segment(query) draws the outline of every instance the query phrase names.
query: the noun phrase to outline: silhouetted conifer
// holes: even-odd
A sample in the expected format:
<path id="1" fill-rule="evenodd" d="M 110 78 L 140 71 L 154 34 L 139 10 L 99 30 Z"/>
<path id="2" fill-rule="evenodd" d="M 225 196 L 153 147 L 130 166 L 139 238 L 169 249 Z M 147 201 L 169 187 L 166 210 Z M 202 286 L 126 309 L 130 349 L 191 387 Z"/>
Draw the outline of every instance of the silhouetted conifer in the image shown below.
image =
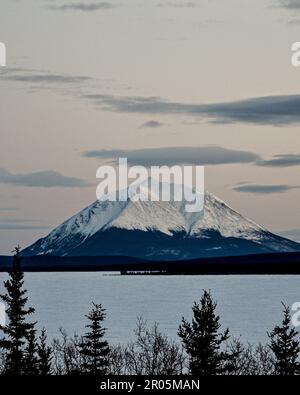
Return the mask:
<path id="1" fill-rule="evenodd" d="M 189 363 L 189 370 L 192 375 L 213 375 L 225 373 L 232 370 L 234 365 L 230 362 L 235 360 L 237 356 L 221 350 L 221 345 L 229 339 L 229 331 L 227 328 L 224 333 L 219 333 L 220 326 L 219 317 L 215 312 L 217 303 L 213 301 L 209 292 L 205 290 L 199 304 L 194 303 L 193 309 L 193 316 L 191 324 L 183 318 L 182 323 L 179 328 L 178 334 L 188 355 Z"/>
<path id="2" fill-rule="evenodd" d="M 280 375 L 295 375 L 300 373 L 300 365 L 298 359 L 300 351 L 299 341 L 297 340 L 298 333 L 291 325 L 291 316 L 289 307 L 288 307 L 283 304 L 284 308 L 283 311 L 284 317 L 281 326 L 276 326 L 270 334 L 267 334 L 271 340 L 271 342 L 269 346 L 273 353 L 275 357 L 275 374 Z"/>
<path id="3" fill-rule="evenodd" d="M 80 353 L 83 359 L 83 366 L 82 364 L 83 373 L 94 375 L 103 375 L 107 374 L 108 370 L 108 361 L 109 347 L 108 342 L 103 339 L 106 329 L 102 327 L 102 323 L 106 316 L 105 311 L 100 304 L 93 304 L 94 307 L 90 313 L 86 316 L 89 321 L 89 324 L 85 326 L 90 330 L 83 336 L 83 340 L 80 346 Z"/>
<path id="4" fill-rule="evenodd" d="M 20 247 L 16 247 L 15 252 L 12 269 L 9 273 L 9 280 L 3 282 L 7 293 L 0 295 L 0 299 L 4 302 L 7 308 L 6 311 L 8 321 L 5 326 L 0 326 L 0 330 L 4 333 L 4 337 L 0 341 L 0 347 L 5 351 L 5 373 L 11 375 L 16 375 L 23 374 L 25 369 L 25 348 L 27 341 L 35 327 L 35 323 L 30 323 L 25 319 L 35 311 L 32 307 L 26 308 L 28 298 L 26 295 L 27 291 L 23 288 L 24 284 L 24 275 L 21 268 L 21 264 Z"/>
<path id="5" fill-rule="evenodd" d="M 25 375 L 36 375 L 39 373 L 38 364 L 38 358 L 37 354 L 38 348 L 35 335 L 36 331 L 32 329 L 27 336 L 27 344 L 24 353 L 24 366 L 23 370 Z"/>
<path id="6" fill-rule="evenodd" d="M 46 331 L 47 330 L 43 329 L 39 338 L 38 348 L 37 353 L 38 351 L 38 368 L 39 374 L 44 376 L 47 375 L 51 374 L 52 349 L 50 346 L 47 346 L 47 338 Z"/>

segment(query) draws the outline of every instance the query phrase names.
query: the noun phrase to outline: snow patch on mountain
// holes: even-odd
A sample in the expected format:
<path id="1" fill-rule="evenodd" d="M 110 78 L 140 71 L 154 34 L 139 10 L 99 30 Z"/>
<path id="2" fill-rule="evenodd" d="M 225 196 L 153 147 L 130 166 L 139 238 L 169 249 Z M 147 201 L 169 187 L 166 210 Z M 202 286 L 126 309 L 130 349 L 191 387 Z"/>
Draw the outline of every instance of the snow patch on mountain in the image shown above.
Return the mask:
<path id="1" fill-rule="evenodd" d="M 218 231 L 223 237 L 232 237 L 243 238 L 249 240 L 259 241 L 263 232 L 264 233 L 268 231 L 248 218 L 245 217 L 238 213 L 221 200 L 210 193 L 206 191 L 205 198 L 205 204 L 204 215 L 192 227 L 190 234 L 195 237 L 201 237 L 206 229 Z"/>
<path id="2" fill-rule="evenodd" d="M 140 249 L 139 256 L 162 256 L 195 257 L 205 253 L 234 254 L 251 252 L 300 251 L 300 245 L 289 240 L 277 236 L 238 213 L 221 200 L 206 191 L 204 199 L 204 210 L 196 213 L 186 213 L 186 202 L 169 201 L 148 201 L 138 200 L 116 201 L 98 200 L 56 228 L 47 236 L 26 249 L 25 253 L 29 255 L 47 254 L 58 255 L 72 255 L 72 253 L 97 254 L 124 254 L 128 256 L 135 256 L 136 250 Z M 149 191 L 143 187 L 138 193 L 145 197 Z M 115 240 L 116 234 L 120 235 L 122 231 L 122 240 Z M 140 237 L 139 242 L 135 243 L 136 237 Z M 136 245 L 140 242 L 145 244 Z"/>

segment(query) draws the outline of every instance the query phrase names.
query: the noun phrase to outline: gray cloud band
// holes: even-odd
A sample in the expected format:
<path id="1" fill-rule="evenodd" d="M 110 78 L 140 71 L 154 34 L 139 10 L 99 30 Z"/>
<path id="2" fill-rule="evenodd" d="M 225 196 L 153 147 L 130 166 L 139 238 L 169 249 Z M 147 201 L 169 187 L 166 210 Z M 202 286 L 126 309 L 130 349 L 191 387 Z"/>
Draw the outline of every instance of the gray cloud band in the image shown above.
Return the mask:
<path id="1" fill-rule="evenodd" d="M 64 74 L 49 73 L 40 71 L 32 70 L 20 69 L 8 68 L 2 76 L 4 80 L 19 82 L 29 83 L 43 85 L 66 84 L 66 85 L 83 83 L 92 80 L 92 78 L 87 76 L 80 76 Z"/>
<path id="2" fill-rule="evenodd" d="M 68 3 L 60 5 L 51 5 L 47 7 L 52 10 L 65 11 L 77 11 L 90 12 L 102 10 L 109 10 L 115 8 L 115 5 L 112 4 L 108 2 L 93 2 L 87 3 L 82 2 L 78 3 Z"/>
<path id="3" fill-rule="evenodd" d="M 218 124 L 243 123 L 278 126 L 287 125 L 296 125 L 300 123 L 300 95 L 286 95 L 270 96 L 251 98 L 230 102 L 206 104 L 193 104 L 168 101 L 158 97 L 124 96 L 118 96 L 110 94 L 80 94 L 81 88 L 91 92 L 90 88 L 87 83 L 93 81 L 93 78 L 86 76 L 76 76 L 64 74 L 59 74 L 45 73 L 32 70 L 12 69 L 7 69 L 2 76 L 3 80 L 28 83 L 42 90 L 46 87 L 53 88 L 53 86 L 62 87 L 65 89 L 72 88 L 69 93 L 74 95 L 74 88 L 76 88 L 77 96 L 90 102 L 102 110 L 119 112 L 124 113 L 131 113 L 167 115 L 185 115 L 189 116 L 208 119 L 209 122 Z"/>
<path id="4" fill-rule="evenodd" d="M 260 97 L 225 103 L 205 104 L 188 104 L 177 102 L 166 101 L 158 97 L 119 97 L 111 95 L 93 94 L 83 96 L 105 110 L 128 113 L 157 114 L 167 115 L 176 114 L 184 114 L 192 116 L 199 116 L 208 118 L 213 123 L 249 123 L 266 125 L 270 124 L 275 126 L 296 124 L 300 123 L 300 95 L 291 95 Z"/>
<path id="5" fill-rule="evenodd" d="M 244 185 L 240 185 L 233 187 L 233 191 L 248 193 L 261 195 L 272 194 L 284 193 L 290 191 L 290 190 L 299 189 L 300 187 L 300 186 L 284 185 L 267 185 L 251 184 L 248 184 Z"/>
<path id="6" fill-rule="evenodd" d="M 219 146 L 202 146 L 198 147 L 166 147 L 131 150 L 122 150 L 118 149 L 110 150 L 92 150 L 83 153 L 83 156 L 90 158 L 110 159 L 115 160 L 120 157 L 127 157 L 130 164 L 135 165 L 166 165 L 187 164 L 210 165 L 216 165 L 241 163 L 251 163 L 257 166 L 264 167 L 285 168 L 287 167 L 300 166 L 300 154 L 279 154 L 275 155 L 270 159 L 263 159 L 257 154 L 247 151 L 229 149 Z"/>
<path id="7" fill-rule="evenodd" d="M 8 184 L 29 187 L 41 187 L 45 188 L 58 187 L 67 187 L 71 188 L 80 187 L 86 187 L 90 185 L 90 184 L 83 180 L 78 178 L 72 177 L 68 177 L 54 171 L 41 171 L 32 173 L 22 174 L 13 174 L 9 172 L 5 169 L 0 169 L 0 183 L 4 184 Z"/>
<path id="8" fill-rule="evenodd" d="M 141 128 L 158 128 L 165 125 L 163 124 L 165 123 L 163 123 L 159 121 L 152 120 L 148 121 L 141 125 Z"/>
<path id="9" fill-rule="evenodd" d="M 86 157 L 93 158 L 111 159 L 113 161 L 120 157 L 126 157 L 131 165 L 155 166 L 174 165 L 178 164 L 209 165 L 231 164 L 240 163 L 253 163 L 262 159 L 259 156 L 251 152 L 227 149 L 219 146 L 206 146 L 202 147 L 175 147 L 155 148 L 132 150 L 100 150 L 88 151 L 82 154 Z"/>
<path id="10" fill-rule="evenodd" d="M 300 154 L 277 154 L 279 155 L 275 155 L 272 159 L 268 160 L 262 160 L 257 162 L 258 167 L 259 166 L 268 167 L 283 167 L 281 168 L 288 167 L 299 166 L 300 164 Z"/>
<path id="11" fill-rule="evenodd" d="M 0 230 L 45 230 L 51 228 L 48 226 L 31 225 L 17 224 L 5 224 L 7 223 L 1 224 L 0 222 Z"/>

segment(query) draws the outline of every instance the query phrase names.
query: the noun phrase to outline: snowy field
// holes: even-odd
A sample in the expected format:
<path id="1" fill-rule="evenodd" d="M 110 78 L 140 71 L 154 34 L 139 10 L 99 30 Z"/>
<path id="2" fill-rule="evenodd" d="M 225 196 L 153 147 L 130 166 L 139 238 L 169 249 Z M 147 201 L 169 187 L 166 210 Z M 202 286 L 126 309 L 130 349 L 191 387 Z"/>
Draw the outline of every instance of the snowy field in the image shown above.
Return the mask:
<path id="1" fill-rule="evenodd" d="M 107 318 L 106 323 L 108 339 L 114 343 L 124 343 L 133 338 L 133 331 L 137 316 L 142 316 L 150 323 L 159 322 L 161 330 L 170 336 L 176 338 L 177 329 L 182 317 L 190 318 L 193 301 L 199 299 L 203 289 L 210 289 L 214 297 L 218 302 L 218 309 L 223 327 L 228 326 L 235 337 L 242 336 L 243 340 L 253 342 L 266 341 L 266 332 L 271 330 L 274 325 L 281 320 L 281 300 L 290 305 L 300 300 L 300 276 L 123 276 L 107 273 L 25 273 L 25 285 L 29 291 L 30 303 L 37 309 L 34 319 L 38 320 L 40 327 L 46 327 L 50 338 L 58 335 L 59 328 L 63 327 L 70 334 L 84 332 L 85 316 L 91 306 L 91 302 L 102 303 L 107 310 Z M 3 292 L 3 281 L 8 275 L 0 273 L 0 292 Z"/>

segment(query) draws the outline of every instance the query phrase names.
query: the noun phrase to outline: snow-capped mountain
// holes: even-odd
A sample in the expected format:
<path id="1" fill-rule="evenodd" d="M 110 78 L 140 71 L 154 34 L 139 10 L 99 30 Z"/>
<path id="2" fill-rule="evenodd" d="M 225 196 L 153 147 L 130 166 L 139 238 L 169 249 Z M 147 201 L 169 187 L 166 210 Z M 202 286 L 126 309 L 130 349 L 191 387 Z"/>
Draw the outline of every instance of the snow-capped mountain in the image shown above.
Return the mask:
<path id="1" fill-rule="evenodd" d="M 273 234 L 235 211 L 219 199 L 207 191 L 204 198 L 204 210 L 198 213 L 187 213 L 185 209 L 186 202 L 140 201 L 97 201 L 92 204 L 56 228 L 47 236 L 41 239 L 23 251 L 24 255 L 91 256 L 119 256 L 136 257 L 155 260 L 189 259 L 203 257 L 241 255 L 257 253 L 286 252 L 300 251 L 300 244 Z"/>

